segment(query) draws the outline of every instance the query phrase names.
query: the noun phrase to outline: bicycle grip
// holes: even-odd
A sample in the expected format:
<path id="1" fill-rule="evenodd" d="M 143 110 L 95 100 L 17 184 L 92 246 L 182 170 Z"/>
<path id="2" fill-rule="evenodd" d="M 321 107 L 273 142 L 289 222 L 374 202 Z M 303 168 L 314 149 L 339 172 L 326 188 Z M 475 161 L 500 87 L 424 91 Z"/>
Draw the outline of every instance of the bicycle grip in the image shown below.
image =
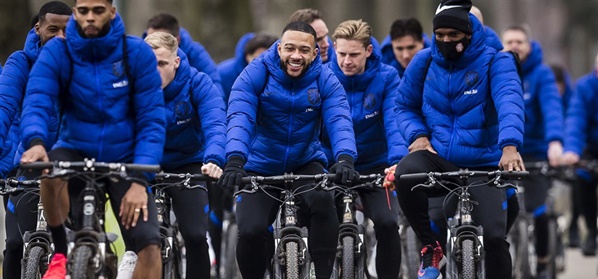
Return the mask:
<path id="1" fill-rule="evenodd" d="M 429 175 L 428 173 L 413 173 L 409 174 L 404 174 L 400 176 L 399 180 L 404 181 L 419 182 L 424 181 L 428 179 Z"/>
<path id="2" fill-rule="evenodd" d="M 20 165 L 21 168 L 26 169 L 38 170 L 49 169 L 53 168 L 55 164 L 54 162 L 33 162 L 29 163 L 24 163 Z"/>
<path id="3" fill-rule="evenodd" d="M 153 173 L 157 173 L 161 171 L 160 165 L 139 164 L 126 164 L 125 166 L 127 170 L 132 171 L 149 172 Z"/>

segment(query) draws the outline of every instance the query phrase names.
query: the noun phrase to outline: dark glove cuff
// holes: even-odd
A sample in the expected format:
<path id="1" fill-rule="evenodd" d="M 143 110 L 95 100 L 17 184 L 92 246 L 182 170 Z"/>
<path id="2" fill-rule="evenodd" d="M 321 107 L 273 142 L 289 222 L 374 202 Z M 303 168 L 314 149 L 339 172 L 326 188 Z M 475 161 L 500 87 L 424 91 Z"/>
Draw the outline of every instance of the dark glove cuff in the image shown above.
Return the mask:
<path id="1" fill-rule="evenodd" d="M 346 154 L 342 154 L 338 156 L 337 163 L 348 162 L 351 164 L 354 164 L 354 160 L 352 156 Z"/>
<path id="2" fill-rule="evenodd" d="M 228 158 L 227 165 L 228 166 L 233 166 L 241 168 L 243 168 L 245 164 L 245 159 L 242 158 L 244 157 L 238 156 L 231 156 Z"/>
<path id="3" fill-rule="evenodd" d="M 41 145 L 45 147 L 44 141 L 40 138 L 35 138 L 31 140 L 29 144 L 29 148 L 30 148 L 37 145 Z"/>

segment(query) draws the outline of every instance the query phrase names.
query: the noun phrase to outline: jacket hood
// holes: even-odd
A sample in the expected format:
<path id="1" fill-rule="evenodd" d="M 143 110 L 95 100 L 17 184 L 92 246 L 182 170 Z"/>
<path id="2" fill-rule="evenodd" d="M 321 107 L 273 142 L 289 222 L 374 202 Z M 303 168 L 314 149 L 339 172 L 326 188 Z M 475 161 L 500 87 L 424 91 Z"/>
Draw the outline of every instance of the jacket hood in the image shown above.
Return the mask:
<path id="1" fill-rule="evenodd" d="M 447 61 L 444 57 L 439 51 L 437 46 L 435 40 L 432 40 L 432 57 L 435 62 L 444 68 L 448 68 L 451 64 L 452 65 L 458 68 L 464 68 L 470 64 L 478 58 L 483 52 L 485 47 L 486 33 L 483 26 L 477 18 L 473 14 L 469 13 L 469 18 L 471 22 L 473 31 L 471 38 L 471 41 L 465 52 L 458 60 L 454 61 Z"/>
<path id="2" fill-rule="evenodd" d="M 113 54 L 113 53 L 122 41 L 125 34 L 125 27 L 119 14 L 117 13 L 114 19 L 110 23 L 110 28 L 109 33 L 101 37 L 93 38 L 85 38 L 81 36 L 78 30 L 78 25 L 73 16 L 68 21 L 66 29 L 67 38 L 66 39 L 69 51 L 73 51 L 86 60 L 91 61 L 100 61 Z"/>
<path id="3" fill-rule="evenodd" d="M 23 50 L 29 61 L 31 65 L 36 61 L 38 56 L 41 51 L 41 41 L 40 36 L 36 34 L 35 29 L 36 28 L 32 28 L 29 32 L 26 39 Z"/>
<path id="4" fill-rule="evenodd" d="M 245 59 L 244 50 L 246 45 L 251 39 L 255 37 L 255 33 L 247 33 L 240 38 L 236 45 L 235 50 L 235 64 L 238 65 L 242 65 L 244 68 L 248 64 Z"/>
<path id="5" fill-rule="evenodd" d="M 173 100 L 185 87 L 187 85 L 190 78 L 190 65 L 187 57 L 184 52 L 180 49 L 178 49 L 177 54 L 180 58 L 180 63 L 179 67 L 176 71 L 175 78 L 163 89 L 165 101 Z"/>
<path id="6" fill-rule="evenodd" d="M 278 53 L 278 46 L 280 39 L 267 50 L 268 51 L 257 59 L 262 59 L 266 66 L 270 75 L 279 83 L 286 87 L 290 87 L 294 85 L 303 86 L 311 83 L 318 78 L 322 69 L 322 63 L 320 55 L 316 55 L 314 61 L 309 65 L 309 69 L 302 76 L 295 78 L 290 77 L 281 67 L 281 58 Z"/>
<path id="7" fill-rule="evenodd" d="M 526 74 L 532 71 L 533 69 L 542 64 L 543 56 L 543 52 L 540 43 L 534 40 L 531 41 L 531 46 L 530 53 L 526 59 L 527 60 L 523 61 L 521 66 L 523 74 Z"/>

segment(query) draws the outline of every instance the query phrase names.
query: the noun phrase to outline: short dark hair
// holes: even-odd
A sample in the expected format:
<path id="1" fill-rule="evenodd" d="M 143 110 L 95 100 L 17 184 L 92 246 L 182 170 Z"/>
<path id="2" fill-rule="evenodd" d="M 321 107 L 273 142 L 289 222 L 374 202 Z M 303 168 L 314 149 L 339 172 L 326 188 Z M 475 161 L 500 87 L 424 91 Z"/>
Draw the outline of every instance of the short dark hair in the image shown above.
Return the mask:
<path id="1" fill-rule="evenodd" d="M 158 29 L 163 29 L 172 35 L 178 37 L 180 33 L 180 26 L 177 18 L 172 15 L 165 13 L 160 13 L 151 18 L 148 22 L 147 28 Z"/>
<path id="2" fill-rule="evenodd" d="M 271 46 L 277 41 L 276 37 L 268 34 L 262 33 L 258 33 L 251 39 L 247 42 L 244 48 L 244 55 L 246 55 L 254 53 L 257 49 L 262 48 L 268 49 Z"/>
<path id="3" fill-rule="evenodd" d="M 321 15 L 320 11 L 319 11 L 315 9 L 301 9 L 294 12 L 289 19 L 288 23 L 299 21 L 301 21 L 306 22 L 310 24 L 314 21 L 318 19 L 322 19 L 322 15 Z"/>
<path id="4" fill-rule="evenodd" d="M 307 33 L 313 35 L 315 44 L 317 41 L 317 37 L 316 32 L 312 26 L 308 23 L 303 21 L 296 21 L 290 23 L 286 25 L 281 34 L 281 37 L 285 32 L 290 31 L 297 31 Z"/>
<path id="5" fill-rule="evenodd" d="M 550 66 L 553 73 L 554 73 L 556 81 L 561 83 L 565 83 L 565 82 L 566 71 L 563 66 L 555 64 L 551 64 Z"/>
<path id="6" fill-rule="evenodd" d="M 507 31 L 518 31 L 523 32 L 529 41 L 531 37 L 531 33 L 529 28 L 523 25 L 513 25 L 503 30 L 502 34 L 503 34 Z"/>
<path id="7" fill-rule="evenodd" d="M 39 19 L 39 18 L 38 14 L 35 14 L 31 19 L 30 23 L 30 27 L 33 28 L 34 28 L 37 23 L 38 23 Z"/>
<path id="8" fill-rule="evenodd" d="M 45 21 L 46 16 L 48 13 L 60 15 L 66 15 L 70 16 L 72 13 L 72 9 L 66 4 L 62 2 L 58 1 L 51 1 L 46 3 L 40 8 L 40 9 L 37 16 L 37 21 L 41 23 Z"/>
<path id="9" fill-rule="evenodd" d="M 113 4 L 113 0 L 106 0 L 108 3 Z M 75 0 L 75 4 L 77 1 L 78 0 Z"/>
<path id="10" fill-rule="evenodd" d="M 423 29 L 419 21 L 415 18 L 410 18 L 406 19 L 398 19 L 391 24 L 390 35 L 391 41 L 405 36 L 411 36 L 417 41 L 423 41 L 422 32 L 423 34 Z"/>

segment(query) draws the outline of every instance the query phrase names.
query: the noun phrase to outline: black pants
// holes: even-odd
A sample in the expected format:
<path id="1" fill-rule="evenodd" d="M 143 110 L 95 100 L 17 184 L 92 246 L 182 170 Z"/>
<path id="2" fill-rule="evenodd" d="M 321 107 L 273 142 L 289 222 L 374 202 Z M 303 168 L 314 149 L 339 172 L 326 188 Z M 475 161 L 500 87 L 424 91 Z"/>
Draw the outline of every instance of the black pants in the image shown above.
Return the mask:
<path id="1" fill-rule="evenodd" d="M 536 240 L 535 246 L 537 256 L 541 258 L 546 257 L 548 253 L 548 248 L 546 244 L 548 241 L 548 217 L 546 213 L 546 200 L 548 195 L 548 191 L 551 186 L 551 179 L 540 174 L 533 174 L 528 178 L 520 182 L 524 188 L 524 202 L 526 212 L 533 214 L 534 218 L 534 232 Z M 510 198 L 508 204 L 508 224 L 512 224 L 515 220 L 510 218 L 516 218 L 518 214 L 519 208 L 514 204 L 519 202 L 516 198 Z M 533 158 L 524 158 L 524 161 L 538 161 Z"/>
<path id="2" fill-rule="evenodd" d="M 237 247 L 237 259 L 242 276 L 247 279 L 254 279 L 263 278 L 268 262 L 268 249 L 265 244 L 268 238 L 267 228 L 274 222 L 280 203 L 261 191 L 253 194 L 240 194 L 237 199 L 236 217 L 239 230 L 239 239 Z M 335 258 L 339 224 L 334 203 L 333 193 L 318 190 L 305 193 L 298 196 L 299 215 L 302 224 L 308 227 L 309 231 L 308 248 L 314 264 L 317 278 L 330 278 Z M 301 174 L 318 174 L 323 173 L 324 169 L 320 163 L 313 162 L 292 173 Z M 279 193 L 273 190 L 270 194 L 279 197 Z"/>
<path id="3" fill-rule="evenodd" d="M 208 230 L 211 240 L 211 244 L 214 250 L 216 261 L 216 269 L 218 273 L 220 269 L 221 253 L 222 233 L 225 205 L 225 198 L 232 199 L 231 194 L 226 194 L 223 188 L 216 183 L 208 182 L 208 195 L 209 205 L 208 226 Z"/>
<path id="4" fill-rule="evenodd" d="M 133 251 L 137 253 L 150 245 L 156 245 L 161 246 L 161 240 L 159 232 L 159 227 L 156 208 L 153 196 L 148 192 L 148 221 L 144 221 L 141 215 L 136 225 L 127 230 L 122 224 L 118 212 L 123 198 L 131 186 L 131 181 L 122 179 L 106 178 L 99 181 L 105 183 L 105 189 L 109 196 L 110 202 L 121 231 L 124 240 L 128 247 L 134 247 Z M 80 178 L 74 177 L 68 181 L 68 191 L 71 199 L 70 204 L 70 213 L 76 223 L 79 223 L 82 214 L 82 195 L 86 182 Z M 50 151 L 48 154 L 50 161 L 81 161 L 87 157 L 75 150 L 61 148 Z"/>
<path id="5" fill-rule="evenodd" d="M 36 229 L 37 219 L 37 213 L 39 198 L 39 194 L 24 191 L 16 195 L 5 196 L 5 207 L 6 213 L 5 218 L 6 244 L 4 252 L 3 269 L 3 278 L 21 278 L 21 262 L 23 255 L 23 244 L 24 246 L 23 234 L 27 231 L 32 231 Z M 37 172 L 19 170 L 16 176 L 20 179 L 29 180 L 34 179 L 41 174 Z"/>
<path id="6" fill-rule="evenodd" d="M 472 215 L 474 222 L 484 227 L 484 243 L 486 254 L 486 273 L 488 278 L 511 278 L 511 258 L 509 252 L 509 244 L 505 241 L 506 225 L 506 210 L 503 209 L 502 204 L 505 200 L 504 190 L 491 187 L 492 186 L 469 188 L 472 198 L 480 203 L 474 207 Z M 411 190 L 418 183 L 411 181 L 402 181 L 397 185 L 399 203 L 403 212 L 423 245 L 433 244 L 436 240 L 430 225 L 428 202 L 428 196 L 441 196 L 447 194 L 447 190 L 434 188 L 423 190 Z M 458 167 L 445 160 L 438 155 L 427 151 L 418 151 L 409 154 L 401 160 L 397 167 L 395 176 L 398 177 L 403 174 L 428 172 L 433 171 L 437 172 L 458 171 Z"/>
<path id="7" fill-rule="evenodd" d="M 206 235 L 208 226 L 208 215 L 209 211 L 208 200 L 208 193 L 201 189 L 179 189 L 175 187 L 171 187 L 164 191 L 171 197 L 173 210 L 177 219 L 179 230 L 184 240 L 186 251 L 186 261 L 187 259 L 186 272 L 187 278 L 210 278 L 210 262 Z M 201 163 L 191 163 L 175 169 L 165 169 L 164 171 L 170 173 L 201 173 Z M 205 182 L 191 180 L 192 185 L 205 185 Z M 180 182 L 177 178 L 165 179 L 165 182 Z"/>
<path id="8" fill-rule="evenodd" d="M 363 204 L 364 211 L 364 215 L 371 219 L 374 224 L 374 228 L 377 242 L 376 259 L 376 268 L 377 274 L 379 279 L 392 278 L 397 278 L 400 270 L 401 256 L 400 238 L 398 232 L 398 215 L 399 207 L 395 191 L 391 191 L 387 192 L 384 188 L 375 188 L 373 189 L 359 189 L 359 195 Z M 368 171 L 360 171 L 360 174 L 367 175 L 375 173 L 383 173 L 384 168 L 378 168 Z M 342 208 L 338 206 L 342 199 L 337 199 L 337 207 Z"/>

